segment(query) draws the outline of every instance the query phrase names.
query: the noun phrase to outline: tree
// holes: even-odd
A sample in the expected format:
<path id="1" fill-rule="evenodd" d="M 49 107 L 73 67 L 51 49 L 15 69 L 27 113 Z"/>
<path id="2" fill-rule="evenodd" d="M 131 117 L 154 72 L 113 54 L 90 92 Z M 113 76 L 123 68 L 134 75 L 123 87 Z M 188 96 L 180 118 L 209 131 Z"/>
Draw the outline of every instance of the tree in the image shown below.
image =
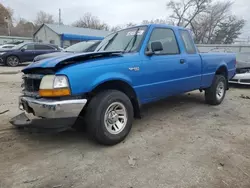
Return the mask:
<path id="1" fill-rule="evenodd" d="M 177 2 L 171 1 L 167 4 L 167 8 L 172 11 L 171 18 L 175 25 L 182 26 L 191 29 L 194 35 L 195 41 L 197 43 L 225 43 L 229 44 L 233 42 L 240 34 L 240 30 L 245 26 L 245 21 L 236 17 L 237 16 L 231 15 L 230 11 L 233 3 L 229 0 L 230 1 L 196 0 L 182 0 Z"/>
<path id="2" fill-rule="evenodd" d="M 185 0 L 175 1 L 171 0 L 168 4 L 167 2 L 167 9 L 168 9 L 172 11 L 172 13 L 170 17 L 175 25 L 180 26 L 187 27 L 196 17 L 197 16 L 203 12 L 205 12 L 211 2 L 211 0 Z"/>
<path id="3" fill-rule="evenodd" d="M 101 21 L 98 17 L 94 16 L 90 13 L 85 13 L 81 18 L 72 24 L 73 26 L 78 27 L 88 28 L 100 30 L 109 30 L 109 26 L 105 23 Z"/>
<path id="4" fill-rule="evenodd" d="M 26 20 L 22 18 L 20 18 L 15 27 L 12 28 L 12 35 L 17 36 L 28 37 L 32 37 L 34 32 L 35 32 L 36 29 L 33 23 Z"/>
<path id="5" fill-rule="evenodd" d="M 13 10 L 11 8 L 5 7 L 0 3 L 0 35 L 9 35 L 11 34 L 12 20 Z"/>
<path id="6" fill-rule="evenodd" d="M 36 18 L 34 22 L 36 26 L 39 26 L 45 23 L 50 24 L 51 24 L 55 23 L 53 15 L 47 13 L 43 11 L 39 11 L 41 12 L 38 12 Z"/>
<path id="7" fill-rule="evenodd" d="M 210 5 L 206 12 L 203 13 L 197 16 L 191 23 L 191 28 L 195 35 L 196 42 L 199 43 L 210 43 L 214 36 L 216 29 L 218 29 L 219 25 L 219 23 L 228 17 L 232 5 L 233 4 L 229 1 L 225 2 L 217 2 L 213 4 Z"/>
<path id="8" fill-rule="evenodd" d="M 212 43 L 221 44 L 221 43 L 226 44 L 231 44 L 233 43 L 235 39 L 237 39 L 240 34 L 241 34 L 241 30 L 244 26 L 245 24 L 245 20 L 241 19 L 237 19 L 237 17 L 235 16 L 230 16 L 229 18 L 220 23 L 218 28 L 215 33 L 215 35 L 213 41 L 211 41 Z"/>

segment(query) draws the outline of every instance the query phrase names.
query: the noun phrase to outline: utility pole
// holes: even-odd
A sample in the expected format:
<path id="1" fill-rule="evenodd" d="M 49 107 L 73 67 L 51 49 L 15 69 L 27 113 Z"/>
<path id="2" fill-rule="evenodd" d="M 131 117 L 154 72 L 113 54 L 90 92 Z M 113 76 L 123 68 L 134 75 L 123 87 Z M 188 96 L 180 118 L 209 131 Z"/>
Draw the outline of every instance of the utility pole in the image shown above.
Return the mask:
<path id="1" fill-rule="evenodd" d="M 61 25 L 61 9 L 59 9 L 59 25 Z"/>

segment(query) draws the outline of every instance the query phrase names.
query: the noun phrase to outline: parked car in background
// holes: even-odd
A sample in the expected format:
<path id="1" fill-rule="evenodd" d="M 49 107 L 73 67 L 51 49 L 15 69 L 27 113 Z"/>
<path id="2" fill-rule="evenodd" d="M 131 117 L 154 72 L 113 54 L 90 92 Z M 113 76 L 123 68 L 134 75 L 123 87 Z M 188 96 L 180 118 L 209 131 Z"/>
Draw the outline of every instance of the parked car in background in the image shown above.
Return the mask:
<path id="1" fill-rule="evenodd" d="M 44 59 L 58 56 L 62 56 L 67 55 L 73 53 L 91 52 L 93 52 L 100 43 L 102 41 L 98 40 L 91 40 L 89 41 L 85 41 L 77 43 L 64 49 L 60 52 L 51 53 L 37 56 L 34 58 L 34 62 Z"/>
<path id="2" fill-rule="evenodd" d="M 0 46 L 0 50 L 3 49 L 10 49 L 14 47 L 16 45 L 12 44 L 5 44 Z"/>
<path id="3" fill-rule="evenodd" d="M 60 51 L 60 49 L 55 45 L 50 44 L 34 43 L 22 43 L 18 45 L 17 45 L 10 49 L 0 49 L 0 63 L 4 64 L 8 66 L 14 67 L 20 64 L 20 63 L 33 61 L 34 57 L 35 57 L 38 55 L 54 52 Z"/>
<path id="4" fill-rule="evenodd" d="M 85 126 L 94 139 L 102 144 L 111 145 L 119 143 L 129 134 L 134 117 L 140 117 L 140 110 L 142 105 L 175 95 L 195 90 L 205 91 L 205 101 L 212 105 L 219 105 L 225 97 L 228 86 L 228 82 L 235 74 L 235 65 L 236 59 L 235 54 L 223 53 L 210 53 L 199 54 L 188 29 L 166 25 L 150 24 L 128 28 L 114 33 L 108 36 L 100 43 L 95 52 L 75 54 L 46 59 L 31 64 L 23 70 L 24 76 L 23 93 L 19 101 L 19 108 L 38 117 L 31 120 L 23 113 L 11 120 L 12 124 L 19 127 L 32 128 L 41 128 L 61 131 L 71 127 L 74 123 L 83 118 L 84 122 L 79 121 L 73 128 L 81 128 Z"/>
<path id="5" fill-rule="evenodd" d="M 237 64 L 236 65 L 236 75 L 228 82 L 238 84 L 250 85 L 250 52 L 246 52 L 244 53 L 238 53 L 236 57 Z"/>

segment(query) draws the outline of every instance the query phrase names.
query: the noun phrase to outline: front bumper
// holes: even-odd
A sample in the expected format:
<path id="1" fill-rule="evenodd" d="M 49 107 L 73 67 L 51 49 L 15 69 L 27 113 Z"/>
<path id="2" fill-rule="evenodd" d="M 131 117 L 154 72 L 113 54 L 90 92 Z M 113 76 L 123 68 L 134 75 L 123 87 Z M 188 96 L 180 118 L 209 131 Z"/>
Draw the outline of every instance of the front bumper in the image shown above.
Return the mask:
<path id="1" fill-rule="evenodd" d="M 10 123 L 18 127 L 38 128 L 45 129 L 57 129 L 61 130 L 65 128 L 66 129 L 72 126 L 75 122 L 79 115 L 81 111 L 87 103 L 87 99 L 60 100 L 44 99 L 45 98 L 40 99 L 36 99 L 29 97 L 23 97 L 25 96 L 19 98 L 19 108 L 27 113 L 32 113 L 35 117 L 34 119 L 30 119 L 23 113 L 11 119 Z"/>
<path id="2" fill-rule="evenodd" d="M 240 74 L 236 74 L 230 81 L 229 79 L 229 83 L 239 84 L 250 85 L 250 73 L 242 73 Z"/>
<path id="3" fill-rule="evenodd" d="M 4 64 L 4 59 L 0 57 L 0 64 Z"/>

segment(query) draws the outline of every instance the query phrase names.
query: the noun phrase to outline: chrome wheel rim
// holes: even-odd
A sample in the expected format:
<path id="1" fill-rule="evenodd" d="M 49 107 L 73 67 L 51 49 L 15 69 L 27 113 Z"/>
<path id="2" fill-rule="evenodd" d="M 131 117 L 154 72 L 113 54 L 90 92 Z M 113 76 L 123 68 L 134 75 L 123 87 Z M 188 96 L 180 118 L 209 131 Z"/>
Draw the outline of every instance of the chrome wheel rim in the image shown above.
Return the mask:
<path id="1" fill-rule="evenodd" d="M 11 57 L 13 56 L 9 57 L 8 58 L 8 64 L 12 66 L 17 66 L 19 63 L 19 61 L 17 57 Z"/>
<path id="2" fill-rule="evenodd" d="M 223 82 L 219 82 L 218 86 L 217 84 L 216 92 L 216 96 L 218 100 L 221 100 L 223 98 L 225 90 L 225 86 Z"/>
<path id="3" fill-rule="evenodd" d="M 115 102 L 110 105 L 109 106 L 106 111 L 105 114 L 104 118 L 105 126 L 109 133 L 113 134 L 117 134 L 121 133 L 124 129 L 127 123 L 128 118 L 127 117 L 127 111 L 125 107 L 122 103 L 118 102 Z"/>

